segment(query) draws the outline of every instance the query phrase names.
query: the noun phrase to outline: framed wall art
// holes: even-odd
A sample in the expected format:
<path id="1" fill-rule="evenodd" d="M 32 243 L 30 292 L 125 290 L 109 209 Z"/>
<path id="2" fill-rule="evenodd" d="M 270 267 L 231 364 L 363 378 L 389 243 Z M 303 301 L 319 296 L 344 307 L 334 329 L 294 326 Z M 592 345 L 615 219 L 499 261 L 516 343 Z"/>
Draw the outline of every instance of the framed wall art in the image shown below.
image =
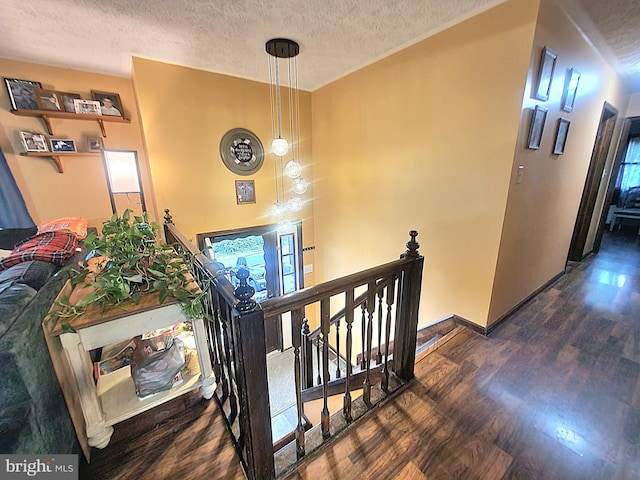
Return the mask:
<path id="1" fill-rule="evenodd" d="M 562 100 L 562 110 L 570 113 L 573 109 L 574 103 L 581 74 L 572 68 L 567 71 L 565 79 L 565 83 Z"/>
<path id="2" fill-rule="evenodd" d="M 557 128 L 555 140 L 554 145 L 553 153 L 557 155 L 562 155 L 564 152 L 570 124 L 569 120 L 565 118 L 559 118 Z"/>
<path id="3" fill-rule="evenodd" d="M 75 93 L 61 92 L 57 92 L 61 98 L 63 107 L 65 112 L 75 113 L 75 108 L 74 99 L 80 99 L 81 97 L 80 95 Z"/>
<path id="4" fill-rule="evenodd" d="M 76 146 L 74 140 L 66 139 L 55 139 L 50 139 L 51 149 L 52 152 L 76 152 Z"/>
<path id="5" fill-rule="evenodd" d="M 39 82 L 9 78 L 4 78 L 5 83 L 8 93 L 11 106 L 13 110 L 26 109 L 37 110 L 38 106 L 34 89 L 43 87 L 40 82 Z"/>
<path id="6" fill-rule="evenodd" d="M 86 145 L 87 151 L 92 152 L 99 152 L 104 148 L 103 146 L 103 142 L 101 137 L 86 137 Z"/>
<path id="7" fill-rule="evenodd" d="M 238 175 L 245 176 L 251 175 L 257 172 L 262 166 L 264 159 L 264 150 L 261 142 L 257 136 L 249 130 L 242 128 L 234 128 L 225 133 L 222 138 L 220 144 L 220 155 L 224 164 L 229 170 Z"/>
<path id="8" fill-rule="evenodd" d="M 545 46 L 542 51 L 538 74 L 534 87 L 534 98 L 544 101 L 548 101 L 556 60 L 558 55 Z"/>
<path id="9" fill-rule="evenodd" d="M 78 114 L 97 115 L 101 116 L 102 115 L 100 102 L 91 100 L 77 99 L 73 99 L 75 111 Z"/>
<path id="10" fill-rule="evenodd" d="M 102 115 L 111 116 L 123 116 L 123 113 L 120 97 L 118 93 L 101 92 L 92 90 L 92 96 L 93 100 L 98 101 L 100 105 Z"/>
<path id="11" fill-rule="evenodd" d="M 48 90 L 39 88 L 34 88 L 36 96 L 36 101 L 40 110 L 44 110 L 63 111 L 63 106 L 62 99 L 58 93 L 52 90 Z"/>
<path id="12" fill-rule="evenodd" d="M 527 143 L 527 148 L 532 149 L 539 149 L 548 110 L 545 108 L 540 106 L 536 106 L 532 114 Z"/>
<path id="13" fill-rule="evenodd" d="M 20 134 L 21 141 L 24 147 L 26 152 L 48 152 L 49 150 L 47 144 L 46 138 L 43 134 L 35 133 L 36 132 L 21 131 Z"/>
<path id="14" fill-rule="evenodd" d="M 246 181 L 235 181 L 236 197 L 237 205 L 244 204 L 256 203 L 255 185 L 253 180 Z"/>

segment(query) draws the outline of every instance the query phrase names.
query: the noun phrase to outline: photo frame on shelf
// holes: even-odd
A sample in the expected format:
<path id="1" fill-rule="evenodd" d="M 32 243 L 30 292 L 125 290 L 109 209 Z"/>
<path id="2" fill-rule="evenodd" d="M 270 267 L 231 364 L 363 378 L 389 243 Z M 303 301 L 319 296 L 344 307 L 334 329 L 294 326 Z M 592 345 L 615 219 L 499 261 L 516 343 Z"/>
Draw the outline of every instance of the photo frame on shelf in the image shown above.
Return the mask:
<path id="1" fill-rule="evenodd" d="M 36 101 L 40 110 L 62 111 L 64 109 L 61 96 L 56 91 L 39 88 L 35 87 L 34 91 L 36 95 Z"/>
<path id="2" fill-rule="evenodd" d="M 89 136 L 91 137 L 86 137 L 86 145 L 87 151 L 92 152 L 99 152 L 104 149 L 103 141 L 101 137 L 97 137 Z"/>
<path id="3" fill-rule="evenodd" d="M 119 94 L 115 93 L 95 91 L 93 90 L 91 91 L 93 100 L 98 101 L 100 105 L 102 115 L 109 116 L 116 116 L 123 117 L 123 111 L 121 101 Z"/>
<path id="4" fill-rule="evenodd" d="M 542 51 L 538 74 L 535 84 L 533 97 L 539 100 L 547 101 L 549 98 L 550 91 L 557 58 L 557 54 L 545 46 Z"/>
<path id="5" fill-rule="evenodd" d="M 242 181 L 235 181 L 236 199 L 238 205 L 243 204 L 249 204 L 256 203 L 256 199 L 255 184 L 253 180 L 246 180 Z"/>
<path id="6" fill-rule="evenodd" d="M 74 105 L 75 113 L 80 114 L 93 115 L 97 115 L 101 116 L 102 114 L 100 106 L 100 102 L 92 100 L 74 99 Z"/>
<path id="7" fill-rule="evenodd" d="M 74 140 L 66 139 L 55 139 L 50 139 L 51 149 L 52 152 L 77 152 L 76 146 Z"/>
<path id="8" fill-rule="evenodd" d="M 20 131 L 20 138 L 23 146 L 26 152 L 48 152 L 49 150 L 46 137 L 42 134 L 34 132 L 26 131 Z"/>
<path id="9" fill-rule="evenodd" d="M 562 99 L 562 105 L 561 107 L 563 111 L 570 112 L 573 110 L 574 103 L 581 74 L 572 68 L 567 71 L 565 79 L 565 84 Z"/>
<path id="10" fill-rule="evenodd" d="M 539 149 L 540 147 L 542 135 L 548 110 L 544 107 L 538 105 L 534 108 L 531 119 L 527 143 L 527 148 L 532 149 Z"/>
<path id="11" fill-rule="evenodd" d="M 557 155 L 562 155 L 564 152 L 570 124 L 570 120 L 560 117 L 558 121 L 555 140 L 554 145 L 553 153 Z"/>
<path id="12" fill-rule="evenodd" d="M 34 89 L 43 87 L 40 82 L 10 78 L 4 78 L 5 85 L 7 89 L 12 110 L 26 109 L 37 110 L 38 106 Z"/>
<path id="13" fill-rule="evenodd" d="M 62 101 L 62 105 L 65 112 L 76 113 L 75 108 L 74 99 L 81 99 L 80 94 L 64 92 L 57 92 L 60 96 Z"/>

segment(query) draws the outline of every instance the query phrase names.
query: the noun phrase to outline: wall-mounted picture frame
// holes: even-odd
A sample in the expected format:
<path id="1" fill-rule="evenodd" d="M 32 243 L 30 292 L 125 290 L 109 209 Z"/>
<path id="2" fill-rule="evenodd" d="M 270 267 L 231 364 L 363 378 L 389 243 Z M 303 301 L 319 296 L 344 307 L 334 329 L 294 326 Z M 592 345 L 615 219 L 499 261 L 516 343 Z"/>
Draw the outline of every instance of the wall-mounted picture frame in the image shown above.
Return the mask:
<path id="1" fill-rule="evenodd" d="M 102 115 L 101 109 L 100 102 L 92 100 L 74 99 L 74 105 L 75 113 L 79 114 L 94 115 Z"/>
<path id="2" fill-rule="evenodd" d="M 241 181 L 235 181 L 236 199 L 238 205 L 243 204 L 249 204 L 256 203 L 256 199 L 255 184 L 253 180 L 245 180 Z"/>
<path id="3" fill-rule="evenodd" d="M 104 149 L 103 141 L 101 137 L 97 137 L 89 136 L 91 137 L 86 137 L 86 145 L 87 151 L 92 152 L 99 152 Z"/>
<path id="4" fill-rule="evenodd" d="M 42 134 L 34 132 L 24 131 L 20 131 L 20 138 L 26 153 L 27 152 L 48 152 L 49 150 L 46 137 Z"/>
<path id="5" fill-rule="evenodd" d="M 29 109 L 34 110 L 38 109 L 34 88 L 41 88 L 42 86 L 40 82 L 3 77 L 11 105 L 12 110 Z"/>
<path id="6" fill-rule="evenodd" d="M 40 110 L 62 111 L 64 107 L 63 106 L 62 99 L 56 91 L 39 88 L 35 87 L 34 90 L 36 97 L 36 101 Z"/>
<path id="7" fill-rule="evenodd" d="M 532 149 L 539 149 L 540 146 L 548 109 L 539 105 L 534 108 L 531 119 L 527 143 L 527 148 Z"/>
<path id="8" fill-rule="evenodd" d="M 547 101 L 549 98 L 550 91 L 557 58 L 557 54 L 545 46 L 542 51 L 538 74 L 534 87 L 534 93 L 533 97 L 539 100 Z"/>
<path id="9" fill-rule="evenodd" d="M 50 138 L 51 150 L 53 152 L 76 152 L 76 146 L 74 140 L 66 139 L 62 139 Z"/>
<path id="10" fill-rule="evenodd" d="M 573 110 L 576 95 L 579 82 L 581 76 L 580 72 L 576 71 L 576 70 L 572 68 L 567 71 L 565 79 L 565 83 L 562 100 L 562 105 L 561 107 L 563 111 L 570 112 Z"/>
<path id="11" fill-rule="evenodd" d="M 570 120 L 560 117 L 558 121 L 555 140 L 554 144 L 553 153 L 557 155 L 561 155 L 564 154 L 565 146 L 568 134 L 570 124 Z"/>
<path id="12" fill-rule="evenodd" d="M 61 92 L 57 92 L 61 98 L 63 107 L 65 112 L 75 113 L 75 108 L 74 99 L 81 99 L 80 94 L 75 93 Z"/>
<path id="13" fill-rule="evenodd" d="M 119 94 L 115 93 L 95 91 L 93 90 L 91 91 L 93 100 L 98 101 L 100 105 L 102 115 L 109 116 L 123 116 L 123 111 L 121 102 Z"/>

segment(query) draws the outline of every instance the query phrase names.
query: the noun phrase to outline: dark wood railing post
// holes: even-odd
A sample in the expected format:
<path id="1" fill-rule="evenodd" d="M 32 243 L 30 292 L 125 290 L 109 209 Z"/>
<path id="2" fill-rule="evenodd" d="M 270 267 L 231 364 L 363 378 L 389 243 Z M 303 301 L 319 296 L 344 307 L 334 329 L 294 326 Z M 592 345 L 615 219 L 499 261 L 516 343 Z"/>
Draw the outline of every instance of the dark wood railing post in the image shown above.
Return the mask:
<path id="1" fill-rule="evenodd" d="M 403 257 L 414 260 L 402 274 L 400 278 L 399 312 L 395 335 L 393 351 L 394 359 L 394 370 L 397 376 L 405 380 L 413 379 L 414 373 L 414 368 L 419 304 L 421 291 L 421 283 L 424 259 L 418 252 L 419 245 L 416 240 L 418 233 L 411 230 L 410 235 L 411 239 L 407 244 L 407 250 Z"/>
<path id="2" fill-rule="evenodd" d="M 251 298 L 255 290 L 247 284 L 248 270 L 240 269 L 237 273 L 240 283 L 233 293 L 240 300 L 235 306 L 232 326 L 236 363 L 235 368 L 241 407 L 241 423 L 245 428 L 241 434 L 244 440 L 243 454 L 246 464 L 248 479 L 275 479 L 275 467 L 272 448 L 265 447 L 272 444 L 271 414 L 268 393 L 264 314 Z"/>

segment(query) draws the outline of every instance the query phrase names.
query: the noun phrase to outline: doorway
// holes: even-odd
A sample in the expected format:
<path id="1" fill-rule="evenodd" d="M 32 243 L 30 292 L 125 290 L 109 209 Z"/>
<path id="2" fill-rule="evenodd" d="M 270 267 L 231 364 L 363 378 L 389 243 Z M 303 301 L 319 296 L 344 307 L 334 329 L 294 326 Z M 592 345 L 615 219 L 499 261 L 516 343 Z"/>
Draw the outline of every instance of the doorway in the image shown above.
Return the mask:
<path id="1" fill-rule="evenodd" d="M 619 112 L 613 106 L 606 102 L 603 107 L 588 171 L 568 254 L 568 261 L 581 261 L 589 254 L 597 250 L 602 237 L 605 217 L 601 216 L 594 216 L 595 209 L 598 199 L 603 202 L 604 196 L 600 191 L 605 165 L 610 150 L 616 119 Z"/>
<path id="2" fill-rule="evenodd" d="M 302 239 L 302 225 L 298 221 L 286 230 L 278 229 L 278 225 L 271 225 L 197 234 L 198 247 L 206 256 L 223 264 L 228 279 L 234 285 L 238 285 L 239 281 L 235 273 L 240 266 L 249 269 L 248 284 L 255 289 L 254 300 L 259 302 L 303 288 Z M 265 329 L 267 353 L 277 350 L 282 350 L 291 342 L 283 337 L 283 320 L 280 316 L 265 321 Z"/>

